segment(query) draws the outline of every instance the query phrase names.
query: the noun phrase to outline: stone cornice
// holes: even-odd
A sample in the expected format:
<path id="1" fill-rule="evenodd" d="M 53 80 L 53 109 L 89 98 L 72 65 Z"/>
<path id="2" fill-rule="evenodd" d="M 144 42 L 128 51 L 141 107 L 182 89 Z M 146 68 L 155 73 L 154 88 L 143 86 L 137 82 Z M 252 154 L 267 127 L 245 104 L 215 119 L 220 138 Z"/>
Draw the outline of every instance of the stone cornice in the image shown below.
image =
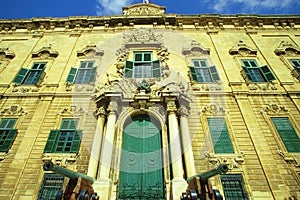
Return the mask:
<path id="1" fill-rule="evenodd" d="M 74 30 L 92 30 L 96 27 L 112 28 L 131 27 L 135 25 L 148 24 L 153 24 L 153 26 L 157 26 L 162 25 L 167 27 L 169 26 L 175 28 L 185 28 L 186 25 L 192 25 L 197 29 L 201 28 L 205 29 L 210 28 L 221 29 L 255 29 L 259 30 L 272 29 L 277 29 L 300 28 L 300 15 L 217 15 L 219 14 L 211 15 L 187 15 L 165 14 L 160 16 L 156 15 L 151 16 L 139 15 L 140 16 L 132 15 L 126 16 L 121 15 L 109 16 L 82 16 L 62 18 L 40 18 L 22 19 L 0 20 L 0 33 L 10 32 L 15 32 L 19 29 L 30 31 L 52 31 L 58 28 L 64 28 L 65 31 Z"/>

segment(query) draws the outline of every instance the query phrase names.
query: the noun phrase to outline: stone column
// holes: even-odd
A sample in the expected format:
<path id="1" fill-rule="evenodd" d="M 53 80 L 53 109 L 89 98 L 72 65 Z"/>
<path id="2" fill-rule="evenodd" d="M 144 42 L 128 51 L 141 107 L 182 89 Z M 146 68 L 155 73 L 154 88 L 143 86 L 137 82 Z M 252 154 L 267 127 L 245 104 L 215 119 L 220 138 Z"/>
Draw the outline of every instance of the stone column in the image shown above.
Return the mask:
<path id="1" fill-rule="evenodd" d="M 180 199 L 181 194 L 186 190 L 187 186 L 186 182 L 183 178 L 184 174 L 182 159 L 181 143 L 180 139 L 179 128 L 177 119 L 176 114 L 177 110 L 176 106 L 175 101 L 168 101 L 167 103 L 168 119 L 168 126 L 169 132 L 168 130 L 170 142 L 169 140 L 171 160 L 170 162 L 172 167 L 173 177 L 171 186 L 172 188 L 172 199 Z"/>
<path id="2" fill-rule="evenodd" d="M 93 177 L 95 180 L 97 177 L 97 173 L 100 168 L 99 162 L 100 158 L 100 153 L 103 136 L 103 131 L 105 120 L 106 113 L 104 108 L 102 107 L 100 107 L 96 112 L 97 117 L 98 117 L 97 121 L 97 125 L 93 141 L 89 163 L 87 175 Z"/>
<path id="3" fill-rule="evenodd" d="M 117 115 L 117 102 L 111 101 L 107 109 L 108 113 L 105 136 L 103 139 L 102 144 L 102 149 L 100 158 L 100 162 L 99 164 L 100 168 L 97 181 L 93 184 L 94 189 L 98 194 L 99 195 L 101 200 L 108 199 L 110 199 L 112 188 L 112 181 L 110 178 L 110 173 L 112 161 L 113 153 L 114 145 L 113 147 L 115 136 L 115 126 Z"/>
<path id="4" fill-rule="evenodd" d="M 187 118 L 189 114 L 189 111 L 186 106 L 182 105 L 179 109 L 180 121 L 180 129 L 181 133 L 182 147 L 184 158 L 185 165 L 186 169 L 186 173 L 187 177 L 188 177 L 192 176 L 196 174 L 194 160 L 193 152 L 192 147 L 191 139 L 189 129 L 188 120 Z"/>

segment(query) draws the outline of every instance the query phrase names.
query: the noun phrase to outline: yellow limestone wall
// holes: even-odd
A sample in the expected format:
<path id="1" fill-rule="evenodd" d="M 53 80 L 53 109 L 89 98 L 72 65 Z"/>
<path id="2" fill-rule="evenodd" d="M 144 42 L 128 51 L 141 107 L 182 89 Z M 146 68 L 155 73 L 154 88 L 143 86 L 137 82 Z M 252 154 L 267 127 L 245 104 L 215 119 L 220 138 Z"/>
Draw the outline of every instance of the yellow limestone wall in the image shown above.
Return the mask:
<path id="1" fill-rule="evenodd" d="M 0 164 L 0 199 L 37 199 L 43 176 L 42 164 L 45 157 L 43 152 L 50 130 L 59 128 L 61 118 L 75 116 L 80 118 L 80 129 L 84 130 L 80 151 L 75 162 L 68 162 L 68 167 L 81 173 L 87 173 L 91 149 L 97 121 L 93 114 L 97 108 L 91 97 L 97 93 L 93 86 L 87 86 L 68 89 L 65 81 L 72 66 L 78 66 L 82 59 L 87 60 L 91 57 L 78 57 L 77 52 L 89 45 L 94 44 L 104 52 L 104 56 L 95 58 L 98 67 L 96 85 L 107 81 L 107 73 L 116 75 L 116 51 L 121 48 L 123 41 L 123 33 L 141 28 L 151 28 L 154 33 L 163 34 L 163 43 L 170 54 L 167 62 L 173 72 L 179 72 L 181 80 L 189 81 L 188 72 L 189 59 L 182 54 L 182 49 L 190 44 L 194 40 L 210 51 L 209 59 L 216 65 L 222 83 L 213 86 L 221 89 L 207 89 L 205 84 L 196 84 L 190 85 L 190 93 L 193 97 L 189 118 L 189 127 L 192 139 L 196 173 L 214 168 L 210 162 L 215 158 L 233 164 L 235 159 L 243 158 L 243 162 L 239 165 L 234 165 L 230 173 L 242 173 L 248 195 L 252 199 L 288 199 L 292 197 L 300 198 L 300 184 L 299 177 L 300 153 L 286 154 L 286 158 L 294 158 L 293 162 L 288 162 L 279 154 L 277 150 L 285 151 L 283 145 L 270 120 L 270 116 L 289 116 L 298 134 L 300 134 L 300 85 L 299 80 L 291 75 L 291 67 L 287 61 L 288 57 L 300 59 L 300 54 L 286 57 L 280 57 L 273 52 L 283 40 L 296 46 L 300 46 L 300 24 L 295 24 L 291 27 L 286 28 L 273 25 L 269 27 L 249 29 L 254 32 L 247 31 L 243 26 L 236 27 L 233 23 L 213 31 L 209 31 L 206 25 L 198 27 L 188 24 L 183 20 L 182 25 L 160 25 L 153 27 L 154 24 L 125 26 L 120 25 L 112 27 L 104 25 L 89 27 L 76 27 L 76 22 L 80 23 L 80 18 L 69 22 L 75 26 L 65 27 L 39 28 L 30 30 L 18 27 L 14 30 L 0 29 L 0 48 L 9 48 L 16 56 L 12 59 L 0 57 L 0 118 L 18 118 L 17 124 L 18 134 L 8 154 L 3 155 Z M 262 65 L 267 64 L 275 74 L 277 80 L 270 86 L 247 85 L 241 74 L 240 57 L 229 54 L 229 50 L 237 45 L 241 41 L 258 52 L 254 58 Z M 218 105 L 217 114 L 224 112 L 230 135 L 236 153 L 232 155 L 214 155 L 210 143 L 206 117 L 213 115 L 209 105 Z M 12 82 L 15 76 L 21 67 L 30 68 L 33 62 L 44 61 L 48 63 L 45 71 L 46 75 L 40 87 L 30 86 L 15 86 Z M 32 58 L 32 53 L 49 46 L 60 54 L 56 58 L 48 57 Z M 211 179 L 215 188 L 222 189 L 219 176 Z M 279 110 L 265 109 L 269 105 L 279 105 Z M 17 107 L 18 112 L 9 112 L 13 105 Z M 113 190 L 106 199 L 113 198 L 116 194 Z M 8 23 L 0 20 L 0 24 Z"/>

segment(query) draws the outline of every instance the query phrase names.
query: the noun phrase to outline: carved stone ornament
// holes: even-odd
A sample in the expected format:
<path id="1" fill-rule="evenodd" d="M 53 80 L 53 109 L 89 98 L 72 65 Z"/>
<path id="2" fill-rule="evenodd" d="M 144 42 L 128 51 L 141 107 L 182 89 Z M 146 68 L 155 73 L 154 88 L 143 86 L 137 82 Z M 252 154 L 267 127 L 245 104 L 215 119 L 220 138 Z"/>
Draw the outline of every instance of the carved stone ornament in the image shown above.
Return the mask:
<path id="1" fill-rule="evenodd" d="M 21 107 L 17 105 L 12 105 L 12 106 L 4 108 L 0 111 L 0 115 L 13 115 L 17 116 L 26 115 L 27 113 L 28 112 L 24 111 L 23 107 Z"/>
<path id="2" fill-rule="evenodd" d="M 206 106 L 202 109 L 202 111 L 200 112 L 207 114 L 225 114 L 226 112 L 225 108 L 223 106 L 219 106 L 216 104 L 211 104 Z"/>
<path id="3" fill-rule="evenodd" d="M 245 153 L 242 151 L 239 153 L 227 155 L 220 155 L 207 152 L 204 153 L 204 155 L 207 159 L 208 162 L 213 165 L 223 164 L 227 164 L 229 168 L 229 169 L 238 168 L 243 164 L 245 160 L 244 159 Z"/>
<path id="4" fill-rule="evenodd" d="M 252 48 L 246 44 L 242 41 L 239 41 L 236 45 L 229 50 L 229 53 L 232 55 L 250 56 L 256 56 L 257 54 L 257 49 Z"/>
<path id="5" fill-rule="evenodd" d="M 58 114 L 59 115 L 82 115 L 87 114 L 89 113 L 82 108 L 83 107 L 78 107 L 74 105 L 70 105 L 69 107 L 66 107 L 61 110 Z"/>
<path id="6" fill-rule="evenodd" d="M 218 92 L 222 91 L 223 88 L 221 83 L 206 83 L 192 82 L 192 89 L 196 91 L 209 92 Z"/>
<path id="7" fill-rule="evenodd" d="M 162 48 L 163 44 L 162 39 L 163 39 L 163 35 L 162 34 L 154 33 L 155 32 L 151 29 L 143 28 L 138 28 L 140 29 L 136 29 L 132 32 L 126 33 L 123 34 L 124 44 L 123 48 L 127 49 L 146 48 L 153 48 L 158 49 Z"/>
<path id="8" fill-rule="evenodd" d="M 15 57 L 15 53 L 9 48 L 0 48 L 0 60 L 9 59 L 13 59 Z"/>
<path id="9" fill-rule="evenodd" d="M 101 49 L 95 44 L 92 44 L 88 45 L 82 49 L 77 51 L 77 56 L 80 57 L 85 57 L 89 58 L 96 57 L 102 57 L 104 55 L 104 51 Z"/>
<path id="10" fill-rule="evenodd" d="M 261 92 L 272 91 L 276 91 L 277 89 L 278 88 L 274 85 L 275 84 L 270 82 L 266 83 L 254 83 L 250 82 L 252 83 L 247 83 L 249 90 Z"/>
<path id="11" fill-rule="evenodd" d="M 30 92 L 35 93 L 39 92 L 39 87 L 42 85 L 34 85 L 26 86 L 17 84 L 13 84 L 13 87 L 12 92 L 15 93 L 28 93 Z M 41 79 L 42 81 L 42 78 Z"/>
<path id="12" fill-rule="evenodd" d="M 276 114 L 281 113 L 286 113 L 290 112 L 288 110 L 285 106 L 283 106 L 273 103 L 274 104 L 269 104 L 265 106 L 263 110 L 260 112 L 265 112 L 269 114 L 276 113 Z"/>
<path id="13" fill-rule="evenodd" d="M 45 162 L 51 161 L 56 165 L 63 167 L 67 167 L 67 165 L 69 169 L 74 170 L 76 166 L 74 165 L 78 159 L 79 155 L 72 153 L 65 154 L 61 153 L 44 153 L 43 156 L 42 161 Z"/>
<path id="14" fill-rule="evenodd" d="M 123 7 L 123 15 L 130 16 L 160 16 L 165 15 L 165 7 L 160 6 L 153 4 L 148 3 L 144 3 L 142 4 L 138 4 L 132 5 L 128 7 Z"/>
<path id="15" fill-rule="evenodd" d="M 190 44 L 182 49 L 182 54 L 186 56 L 189 55 L 200 55 L 205 54 L 203 55 L 208 55 L 210 54 L 210 50 L 211 49 L 202 47 L 200 43 L 194 40 L 192 40 Z"/>
<path id="16" fill-rule="evenodd" d="M 35 52 L 32 53 L 32 58 L 45 59 L 51 58 L 55 58 L 60 54 L 57 51 L 52 48 L 51 44 L 48 45 L 50 46 L 46 46 L 41 48 Z"/>
<path id="17" fill-rule="evenodd" d="M 279 45 L 275 50 L 274 53 L 279 56 L 283 55 L 292 56 L 299 56 L 300 54 L 300 48 L 297 46 L 287 41 L 282 41 Z"/>
<path id="18" fill-rule="evenodd" d="M 284 152 L 280 150 L 278 150 L 278 154 L 283 158 L 285 162 L 289 163 L 287 164 L 292 164 L 296 167 L 300 167 L 300 163 L 298 162 L 299 156 L 297 160 L 297 156 L 294 156 L 287 152 Z"/>

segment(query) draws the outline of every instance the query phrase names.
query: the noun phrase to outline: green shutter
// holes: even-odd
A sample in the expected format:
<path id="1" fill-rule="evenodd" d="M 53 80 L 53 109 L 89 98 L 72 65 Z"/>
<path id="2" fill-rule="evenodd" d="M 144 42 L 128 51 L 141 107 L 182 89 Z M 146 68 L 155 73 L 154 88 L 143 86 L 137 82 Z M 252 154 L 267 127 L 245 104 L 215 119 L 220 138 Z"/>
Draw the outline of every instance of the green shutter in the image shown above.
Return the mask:
<path id="1" fill-rule="evenodd" d="M 124 77 L 128 78 L 132 78 L 133 76 L 133 62 L 131 61 L 126 61 L 124 72 Z"/>
<path id="2" fill-rule="evenodd" d="M 241 174 L 227 174 L 225 175 L 220 175 L 221 181 L 223 187 L 224 195 L 226 200 L 249 200 L 248 195 L 245 189 L 244 182 Z"/>
<path id="3" fill-rule="evenodd" d="M 195 72 L 195 67 L 190 66 L 189 69 L 190 67 L 190 75 L 193 81 L 199 81 L 197 79 L 196 70 Z"/>
<path id="4" fill-rule="evenodd" d="M 10 129 L 9 131 L 8 129 L 8 134 L 4 141 L 4 142 L 1 146 L 1 147 L 0 151 L 2 152 L 6 152 L 6 154 L 9 150 L 14 140 L 17 133 L 17 129 Z"/>
<path id="5" fill-rule="evenodd" d="M 89 79 L 89 83 L 94 83 L 96 76 L 97 67 L 93 67 L 91 70 L 91 73 Z"/>
<path id="6" fill-rule="evenodd" d="M 60 134 L 59 130 L 51 130 L 47 141 L 46 145 L 44 149 L 44 153 L 50 153 L 54 152 L 55 145 L 58 138 Z"/>
<path id="7" fill-rule="evenodd" d="M 210 67 L 209 68 L 210 74 L 214 82 L 219 81 L 220 81 L 220 79 L 217 71 L 216 66 L 212 66 Z"/>
<path id="8" fill-rule="evenodd" d="M 242 65 L 243 71 L 243 75 L 245 76 L 243 76 L 246 81 L 252 81 L 252 80 L 251 76 L 247 67 L 243 66 Z"/>
<path id="9" fill-rule="evenodd" d="M 80 130 L 78 130 L 74 132 L 74 136 L 72 141 L 71 150 L 70 148 L 70 153 L 78 153 L 79 149 L 82 136 L 82 131 Z"/>
<path id="10" fill-rule="evenodd" d="M 76 76 L 77 72 L 77 68 L 75 68 L 71 67 L 69 74 L 66 81 L 68 83 L 74 83 Z"/>
<path id="11" fill-rule="evenodd" d="M 275 80 L 275 78 L 273 74 L 270 70 L 266 64 L 265 66 L 263 66 L 259 68 L 264 76 L 266 80 L 267 81 L 269 82 Z"/>
<path id="12" fill-rule="evenodd" d="M 26 77 L 26 76 L 30 70 L 29 69 L 21 68 L 14 80 L 13 82 L 18 84 L 22 84 Z"/>
<path id="13" fill-rule="evenodd" d="M 155 61 L 154 60 L 152 64 L 153 68 L 153 77 L 157 77 L 157 78 L 161 77 L 161 72 L 160 61 L 158 60 Z"/>
<path id="14" fill-rule="evenodd" d="M 46 173 L 45 172 L 44 177 L 39 193 L 38 200 L 52 200 L 57 199 L 56 196 L 57 192 L 61 190 L 63 187 L 64 180 L 64 176 L 63 176 L 59 174 L 51 173 Z"/>
<path id="15" fill-rule="evenodd" d="M 43 80 L 46 75 L 46 74 L 42 69 L 41 71 L 36 79 L 37 80 L 35 84 L 36 86 L 40 86 L 40 84 L 41 84 Z"/>
<path id="16" fill-rule="evenodd" d="M 214 149 L 215 153 L 234 153 L 234 151 L 228 131 L 225 120 L 224 118 L 208 118 L 208 123 Z"/>
<path id="17" fill-rule="evenodd" d="M 288 152 L 300 152 L 300 140 L 298 135 L 287 117 L 275 118 L 276 117 L 272 118 L 273 123 L 283 142 Z"/>

